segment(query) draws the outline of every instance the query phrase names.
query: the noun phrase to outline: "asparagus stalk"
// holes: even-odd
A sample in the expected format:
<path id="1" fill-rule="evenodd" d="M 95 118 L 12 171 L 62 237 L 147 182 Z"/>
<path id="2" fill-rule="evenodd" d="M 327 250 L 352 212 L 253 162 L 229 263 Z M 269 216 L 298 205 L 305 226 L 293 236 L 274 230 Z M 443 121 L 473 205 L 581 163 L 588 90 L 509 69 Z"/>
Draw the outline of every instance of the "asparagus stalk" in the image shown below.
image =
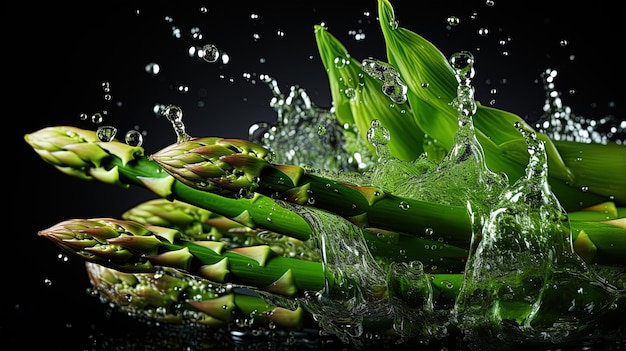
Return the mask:
<path id="1" fill-rule="evenodd" d="M 324 277 L 318 273 L 322 271 L 320 262 L 297 260 L 275 255 L 267 245 L 249 247 L 226 249 L 224 243 L 213 241 L 181 241 L 179 231 L 170 228 L 153 226 L 145 226 L 133 221 L 105 218 L 66 220 L 38 233 L 41 237 L 48 238 L 70 253 L 81 256 L 87 261 L 97 263 L 125 272 L 154 272 L 157 266 L 166 266 L 184 270 L 216 282 L 232 282 L 245 281 L 250 285 L 271 290 L 286 296 L 292 296 L 299 291 L 319 289 L 323 284 Z"/>
<path id="2" fill-rule="evenodd" d="M 457 130 L 457 110 L 450 104 L 457 96 L 457 83 L 453 70 L 446 58 L 432 43 L 414 32 L 399 26 L 392 6 L 388 0 L 378 0 L 379 19 L 386 46 L 388 63 L 380 60 L 367 59 L 360 62 L 350 55 L 347 49 L 321 25 L 315 26 L 315 35 L 319 53 L 329 78 L 329 83 L 338 121 L 343 124 L 355 125 L 364 140 L 370 123 L 375 118 L 391 132 L 389 144 L 392 155 L 402 160 L 412 160 L 424 153 L 435 159 L 452 147 L 454 134 Z M 552 141 L 546 135 L 538 133 L 539 138 L 546 142 L 552 191 L 556 194 L 567 211 L 573 211 L 611 199 L 622 205 L 626 202 L 626 182 L 624 177 L 607 177 L 608 174 L 622 174 L 626 172 L 626 147 L 613 143 L 602 145 Z M 522 118 L 509 112 L 478 104 L 474 119 L 477 136 L 484 150 L 488 167 L 496 173 L 505 172 L 511 183 L 523 175 L 527 157 L 524 142 L 513 126 L 518 122 L 530 128 Z M 403 91 L 403 100 L 388 94 L 390 88 Z M 609 157 L 616 162 L 604 162 Z M 337 65 L 336 60 L 341 60 L 342 65 Z M 574 161 L 582 158 L 584 162 Z"/>
<path id="3" fill-rule="evenodd" d="M 310 240 L 304 241 L 280 234 L 260 229 L 253 229 L 242 225 L 235 221 L 202 208 L 185 203 L 177 200 L 171 201 L 161 198 L 157 198 L 140 204 L 122 213 L 122 219 L 132 220 L 145 225 L 152 225 L 166 227 L 177 230 L 182 234 L 181 239 L 193 241 L 200 240 L 222 241 L 227 248 L 246 247 L 262 244 L 267 244 L 277 255 L 314 261 L 320 261 L 319 253 Z"/>
<path id="4" fill-rule="evenodd" d="M 38 233 L 66 251 L 89 261 L 88 270 L 93 283 L 104 296 L 122 309 L 142 317 L 173 322 L 190 321 L 211 326 L 223 326 L 233 322 L 239 316 L 269 318 L 269 322 L 295 330 L 306 325 L 313 315 L 310 311 L 299 310 L 295 301 L 306 301 L 306 294 L 311 291 L 332 291 L 334 284 L 341 283 L 317 262 L 282 257 L 275 254 L 265 245 L 224 250 L 223 243 L 212 241 L 183 241 L 181 233 L 170 228 L 141 225 L 133 221 L 104 218 L 67 220 Z M 464 274 L 428 274 L 428 286 L 417 286 L 421 292 L 416 291 L 414 282 L 404 281 L 404 274 L 394 275 L 392 270 L 380 294 L 368 296 L 373 301 L 393 301 L 415 309 L 416 317 L 431 310 L 418 304 L 416 298 L 425 293 L 433 298 L 440 311 L 452 308 L 460 292 Z M 405 319 L 421 324 L 438 323 L 432 316 L 419 321 L 403 315 L 397 317 L 389 315 L 383 321 L 375 313 L 373 319 L 363 320 L 364 329 L 386 333 L 412 333 L 414 326 L 409 330 L 394 324 Z M 586 300 L 593 301 L 594 297 L 586 290 Z"/>

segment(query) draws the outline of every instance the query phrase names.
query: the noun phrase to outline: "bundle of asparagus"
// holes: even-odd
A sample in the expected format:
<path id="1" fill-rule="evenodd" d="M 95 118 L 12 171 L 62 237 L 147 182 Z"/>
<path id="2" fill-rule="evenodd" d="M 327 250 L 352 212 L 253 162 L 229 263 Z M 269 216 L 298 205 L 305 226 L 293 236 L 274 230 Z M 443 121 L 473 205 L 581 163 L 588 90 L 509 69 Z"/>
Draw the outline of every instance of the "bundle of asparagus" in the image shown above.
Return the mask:
<path id="1" fill-rule="evenodd" d="M 462 335 L 485 348 L 497 341 L 513 346 L 568 343 L 600 338 L 610 340 L 625 338 L 622 330 L 608 321 L 623 310 L 626 233 L 626 179 L 608 174 L 626 174 L 626 147 L 615 143 L 595 144 L 552 140 L 511 113 L 477 104 L 473 98 L 473 56 L 463 51 L 448 59 L 426 39 L 398 25 L 390 2 L 378 0 L 379 19 L 387 46 L 387 62 L 370 59 L 357 62 L 322 25 L 314 28 L 319 51 L 328 74 L 335 112 L 324 114 L 324 128 L 334 128 L 334 162 L 303 157 L 293 159 L 275 151 L 285 140 L 269 137 L 262 142 L 216 137 L 180 137 L 177 143 L 149 156 L 141 147 L 99 139 L 96 132 L 69 126 L 48 127 L 24 136 L 41 158 L 68 175 L 123 187 L 140 186 L 159 196 L 114 218 L 68 219 L 38 233 L 63 249 L 86 260 L 89 277 L 104 298 L 130 314 L 154 320 L 222 327 L 233 325 L 298 331 L 313 327 L 356 346 L 375 335 L 396 340 L 417 339 L 424 343 Z M 585 162 L 575 161 L 582 152 Z"/>

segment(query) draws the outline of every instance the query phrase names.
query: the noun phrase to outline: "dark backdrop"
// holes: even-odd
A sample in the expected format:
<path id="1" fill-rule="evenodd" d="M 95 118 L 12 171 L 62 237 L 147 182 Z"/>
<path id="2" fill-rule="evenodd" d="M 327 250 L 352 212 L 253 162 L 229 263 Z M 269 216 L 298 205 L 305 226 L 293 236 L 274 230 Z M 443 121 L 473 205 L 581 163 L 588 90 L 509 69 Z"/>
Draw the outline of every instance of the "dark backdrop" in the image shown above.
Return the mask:
<path id="1" fill-rule="evenodd" d="M 52 243 L 36 236 L 37 231 L 69 218 L 120 216 L 123 211 L 154 196 L 143 189 L 118 189 L 108 185 L 71 178 L 44 163 L 23 140 L 23 135 L 47 126 L 68 124 L 84 128 L 96 128 L 90 122 L 80 120 L 79 115 L 108 110 L 105 123 L 118 127 L 121 135 L 130 128 L 146 132 L 144 145 L 148 154 L 177 140 L 168 120 L 154 116 L 154 104 L 177 104 L 183 109 L 186 128 L 189 135 L 246 138 L 249 125 L 257 121 L 275 121 L 275 111 L 268 105 L 272 93 L 258 78 L 261 73 L 275 77 L 285 93 L 292 84 L 304 87 L 317 105 L 330 106 L 330 96 L 325 72 L 318 57 L 312 26 L 322 23 L 345 44 L 352 56 L 360 60 L 369 56 L 384 59 L 385 53 L 376 16 L 376 0 L 365 1 L 237 2 L 154 1 L 147 5 L 136 2 L 27 3 L 5 6 L 3 30 L 5 63 L 4 88 L 5 120 L 10 142 L 4 144 L 5 227 L 0 244 L 3 271 L 0 343 L 10 347 L 49 346 L 70 350 L 191 349 L 200 347 L 187 341 L 165 345 L 154 335 L 161 333 L 117 315 L 85 291 L 89 286 L 82 261 L 71 257 L 67 261 L 59 258 L 60 251 Z M 557 89 L 563 93 L 563 99 L 577 114 L 597 118 L 613 114 L 624 120 L 621 49 L 622 13 L 614 3 L 599 0 L 593 2 L 497 1 L 490 7 L 483 1 L 404 1 L 392 1 L 401 24 L 430 40 L 447 55 L 460 50 L 471 50 L 476 58 L 476 96 L 480 102 L 508 110 L 533 121 L 541 116 L 545 95 L 539 75 L 547 68 L 558 69 Z M 187 49 L 212 42 L 231 57 L 228 64 L 211 64 L 190 58 Z M 155 61 L 163 69 L 157 76 L 146 73 L 145 66 Z M 111 84 L 112 101 L 105 101 L 101 83 Z M 461 25 L 448 28 L 447 17 L 458 16 Z M 192 32 L 197 26 L 203 38 L 194 40 Z M 480 27 L 490 30 L 487 36 L 478 35 Z M 359 40 L 353 33 L 366 35 Z"/>

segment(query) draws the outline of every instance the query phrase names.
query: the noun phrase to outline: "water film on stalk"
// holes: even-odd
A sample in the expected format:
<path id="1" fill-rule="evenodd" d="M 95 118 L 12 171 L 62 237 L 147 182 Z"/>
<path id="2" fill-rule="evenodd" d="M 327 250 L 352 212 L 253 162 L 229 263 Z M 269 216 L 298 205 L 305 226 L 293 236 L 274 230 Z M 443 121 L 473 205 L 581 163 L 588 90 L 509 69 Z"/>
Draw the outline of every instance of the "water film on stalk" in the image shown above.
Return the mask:
<path id="1" fill-rule="evenodd" d="M 442 337 L 447 335 L 444 320 L 435 321 L 432 286 L 421 262 L 417 261 L 386 264 L 377 261 L 371 254 L 360 228 L 340 216 L 311 207 L 283 204 L 300 214 L 311 225 L 313 238 L 321 250 L 323 267 L 326 280 L 324 289 L 320 291 L 307 291 L 303 297 L 297 299 L 312 315 L 324 333 L 338 336 L 343 342 L 361 346 L 369 339 L 373 341 L 384 336 L 365 332 L 367 324 L 387 321 L 396 333 L 402 337 L 416 338 L 426 344 L 434 337 Z"/>

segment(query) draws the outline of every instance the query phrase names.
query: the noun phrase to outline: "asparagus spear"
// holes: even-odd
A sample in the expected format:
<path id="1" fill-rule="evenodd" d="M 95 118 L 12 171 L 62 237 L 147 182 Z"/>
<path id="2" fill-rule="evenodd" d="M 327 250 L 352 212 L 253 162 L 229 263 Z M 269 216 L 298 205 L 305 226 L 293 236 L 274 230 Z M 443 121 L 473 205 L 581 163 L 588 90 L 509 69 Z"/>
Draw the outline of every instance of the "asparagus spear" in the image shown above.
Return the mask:
<path id="1" fill-rule="evenodd" d="M 301 311 L 288 301 L 311 302 L 310 292 L 333 291 L 333 285 L 340 283 L 337 276 L 322 268 L 321 263 L 282 257 L 272 253 L 268 246 L 262 245 L 240 249 L 223 249 L 223 243 L 211 241 L 183 241 L 181 232 L 168 228 L 142 225 L 132 221 L 104 218 L 67 220 L 42 231 L 38 234 L 51 240 L 61 248 L 95 265 L 88 267 L 95 286 L 109 299 L 123 309 L 143 317 L 172 321 L 189 320 L 214 326 L 231 323 L 238 316 L 260 316 L 288 328 L 300 328 L 317 311 L 307 304 L 307 316 L 300 316 Z M 386 333 L 400 333 L 415 337 L 418 328 L 427 329 L 440 322 L 457 299 L 464 274 L 428 274 L 428 286 L 405 280 L 406 274 L 395 271 L 403 265 L 391 265 L 381 294 L 369 295 L 370 303 L 379 304 L 389 303 L 396 307 L 388 311 L 399 315 L 385 314 L 386 320 L 376 313 L 361 322 L 366 329 Z M 417 304 L 419 295 L 434 299 L 434 306 Z M 255 294 L 250 295 L 241 290 L 228 288 L 213 290 L 210 285 L 248 289 Z M 214 309 L 228 305 L 229 311 L 220 313 Z M 586 290 L 585 301 L 593 301 L 594 297 Z M 121 302 L 122 295 L 136 300 Z M 270 318 L 272 310 L 277 313 L 276 320 Z M 406 316 L 407 308 L 413 312 Z M 579 335 L 572 332 L 571 338 Z"/>
<path id="2" fill-rule="evenodd" d="M 320 261 L 319 253 L 310 240 L 303 241 L 265 230 L 248 228 L 235 221 L 202 208 L 185 203 L 177 200 L 171 201 L 161 198 L 157 198 L 140 204 L 122 213 L 122 219 L 132 220 L 145 225 L 155 225 L 178 230 L 182 235 L 181 239 L 190 240 L 207 240 L 224 242 L 227 248 L 246 247 L 262 244 L 267 244 L 277 255 L 314 261 Z"/>
<path id="3" fill-rule="evenodd" d="M 332 181 L 302 167 L 287 165 L 275 165 L 262 158 L 258 158 L 248 153 L 232 154 L 227 157 L 213 154 L 211 144 L 217 140 L 210 138 L 196 138 L 186 142 L 174 144 L 152 155 L 152 159 L 158 163 L 169 173 L 189 186 L 204 189 L 203 185 L 213 182 L 230 190 L 237 191 L 244 186 L 289 202 L 311 206 L 334 212 L 349 219 L 358 226 L 379 228 L 384 230 L 401 231 L 407 234 L 422 235 L 432 229 L 436 236 L 445 238 L 446 242 L 463 247 L 468 247 L 471 234 L 471 225 L 465 208 L 430 203 L 395 196 L 375 187 Z M 577 249 L 586 252 L 587 260 L 595 257 L 604 263 L 624 264 L 624 257 L 615 241 L 621 242 L 620 236 L 615 234 L 625 229 L 616 225 L 602 226 L 595 223 L 586 223 L 578 221 L 574 233 L 575 240 L 583 227 L 587 229 L 585 236 L 595 238 L 588 242 L 582 239 L 578 241 Z M 599 250 L 604 254 L 589 256 L 590 250 Z M 239 174 L 238 182 L 231 182 L 232 174 Z M 189 160 L 195 164 L 185 164 Z M 447 220 L 452 223 L 441 224 Z M 217 173 L 217 177 L 210 176 Z M 377 191 L 380 195 L 375 197 Z"/>

